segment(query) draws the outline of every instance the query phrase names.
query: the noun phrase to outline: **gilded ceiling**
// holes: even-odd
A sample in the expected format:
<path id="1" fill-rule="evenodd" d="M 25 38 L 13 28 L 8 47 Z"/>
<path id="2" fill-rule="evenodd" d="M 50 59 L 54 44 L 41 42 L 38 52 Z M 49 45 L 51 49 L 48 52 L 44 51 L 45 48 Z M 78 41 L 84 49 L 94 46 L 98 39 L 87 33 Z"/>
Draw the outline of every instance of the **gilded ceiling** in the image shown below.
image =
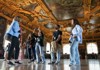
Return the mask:
<path id="1" fill-rule="evenodd" d="M 84 16 L 83 11 L 83 5 L 81 4 L 83 4 L 82 0 L 44 0 L 44 1 L 48 7 L 52 12 L 54 16 L 55 16 L 57 20 L 64 20 L 76 17 L 83 17 Z"/>
<path id="2" fill-rule="evenodd" d="M 15 15 L 18 15 L 23 18 L 22 19 L 21 27 L 26 30 L 32 32 L 35 27 L 40 27 L 41 29 L 45 34 L 47 41 L 50 41 L 50 39 L 52 36 L 53 27 L 55 24 L 59 24 L 61 25 L 61 29 L 63 32 L 63 41 L 64 43 L 68 41 L 70 29 L 71 29 L 70 22 L 71 24 L 70 19 L 74 17 L 78 19 L 84 30 L 83 34 L 84 40 L 85 41 L 90 41 L 88 40 L 95 41 L 100 40 L 100 0 L 0 0 L 0 16 L 6 18 L 10 23 Z"/>

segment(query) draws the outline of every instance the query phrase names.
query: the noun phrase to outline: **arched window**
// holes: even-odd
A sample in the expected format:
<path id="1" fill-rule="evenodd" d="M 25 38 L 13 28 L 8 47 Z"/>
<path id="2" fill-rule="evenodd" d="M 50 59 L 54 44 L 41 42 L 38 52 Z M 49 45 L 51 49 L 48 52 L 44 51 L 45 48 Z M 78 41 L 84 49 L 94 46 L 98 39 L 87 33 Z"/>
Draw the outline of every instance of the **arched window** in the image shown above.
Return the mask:
<path id="1" fill-rule="evenodd" d="M 70 54 L 70 44 L 63 44 L 63 54 Z"/>
<path id="2" fill-rule="evenodd" d="M 51 43 L 47 42 L 46 47 L 46 54 L 50 54 L 50 44 Z"/>
<path id="3" fill-rule="evenodd" d="M 87 54 L 94 54 L 92 53 L 97 54 L 98 54 L 98 50 L 97 43 L 93 42 L 91 43 L 87 43 Z"/>

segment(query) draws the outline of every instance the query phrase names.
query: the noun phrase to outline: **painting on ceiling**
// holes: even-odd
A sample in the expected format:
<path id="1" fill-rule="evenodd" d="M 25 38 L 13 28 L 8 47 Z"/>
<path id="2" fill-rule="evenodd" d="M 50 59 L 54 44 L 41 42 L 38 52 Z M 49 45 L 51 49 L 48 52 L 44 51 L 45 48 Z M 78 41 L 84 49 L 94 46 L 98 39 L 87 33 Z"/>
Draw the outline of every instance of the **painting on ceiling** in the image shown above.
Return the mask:
<path id="1" fill-rule="evenodd" d="M 83 8 L 82 3 L 83 5 L 82 0 L 44 0 L 44 2 L 49 9 L 52 13 L 54 16 L 54 18 L 55 16 L 57 20 L 64 20 L 76 17 L 84 17 L 84 13 L 83 10 L 84 12 Z"/>

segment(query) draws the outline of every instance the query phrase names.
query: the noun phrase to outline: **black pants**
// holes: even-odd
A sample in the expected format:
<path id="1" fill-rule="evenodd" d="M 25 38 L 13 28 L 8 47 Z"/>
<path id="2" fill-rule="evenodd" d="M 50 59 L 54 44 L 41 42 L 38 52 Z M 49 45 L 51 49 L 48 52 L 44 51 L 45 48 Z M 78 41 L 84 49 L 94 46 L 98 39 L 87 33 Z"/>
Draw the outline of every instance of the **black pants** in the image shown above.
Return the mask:
<path id="1" fill-rule="evenodd" d="M 36 59 L 36 55 L 35 48 L 34 46 L 30 48 L 28 47 L 27 46 L 28 58 L 31 59 L 32 57 L 31 56 L 33 52 L 34 61 Z"/>
<path id="2" fill-rule="evenodd" d="M 34 59 L 36 59 L 36 55 L 35 46 L 33 46 L 32 49 Z"/>
<path id="3" fill-rule="evenodd" d="M 17 37 L 13 36 L 12 38 L 11 45 L 9 48 L 8 55 L 8 60 L 10 60 L 14 49 L 15 48 L 14 54 L 15 52 L 14 57 L 16 59 L 18 59 L 19 53 L 19 41 Z"/>

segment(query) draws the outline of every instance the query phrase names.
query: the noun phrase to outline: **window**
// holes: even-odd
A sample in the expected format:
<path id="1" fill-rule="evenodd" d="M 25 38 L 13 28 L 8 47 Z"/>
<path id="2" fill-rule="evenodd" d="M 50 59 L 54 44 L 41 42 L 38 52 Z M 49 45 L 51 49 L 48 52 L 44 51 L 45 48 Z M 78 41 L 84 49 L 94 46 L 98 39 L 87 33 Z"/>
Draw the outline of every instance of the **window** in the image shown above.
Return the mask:
<path id="1" fill-rule="evenodd" d="M 63 44 L 63 54 L 70 54 L 70 44 Z"/>
<path id="2" fill-rule="evenodd" d="M 93 42 L 94 43 L 87 43 L 87 54 L 94 54 L 92 53 L 97 54 L 98 54 L 98 52 L 97 43 Z"/>
<path id="3" fill-rule="evenodd" d="M 46 54 L 50 54 L 50 44 L 51 43 L 47 42 L 46 47 Z"/>
<path id="4" fill-rule="evenodd" d="M 100 60 L 89 60 L 88 62 L 89 66 L 89 70 L 100 70 L 100 65 L 98 64 L 100 64 L 99 61 Z"/>
<path id="5" fill-rule="evenodd" d="M 70 44 L 63 44 L 63 54 L 70 54 Z M 51 43 L 47 42 L 46 47 L 46 54 L 50 54 L 50 44 Z"/>

